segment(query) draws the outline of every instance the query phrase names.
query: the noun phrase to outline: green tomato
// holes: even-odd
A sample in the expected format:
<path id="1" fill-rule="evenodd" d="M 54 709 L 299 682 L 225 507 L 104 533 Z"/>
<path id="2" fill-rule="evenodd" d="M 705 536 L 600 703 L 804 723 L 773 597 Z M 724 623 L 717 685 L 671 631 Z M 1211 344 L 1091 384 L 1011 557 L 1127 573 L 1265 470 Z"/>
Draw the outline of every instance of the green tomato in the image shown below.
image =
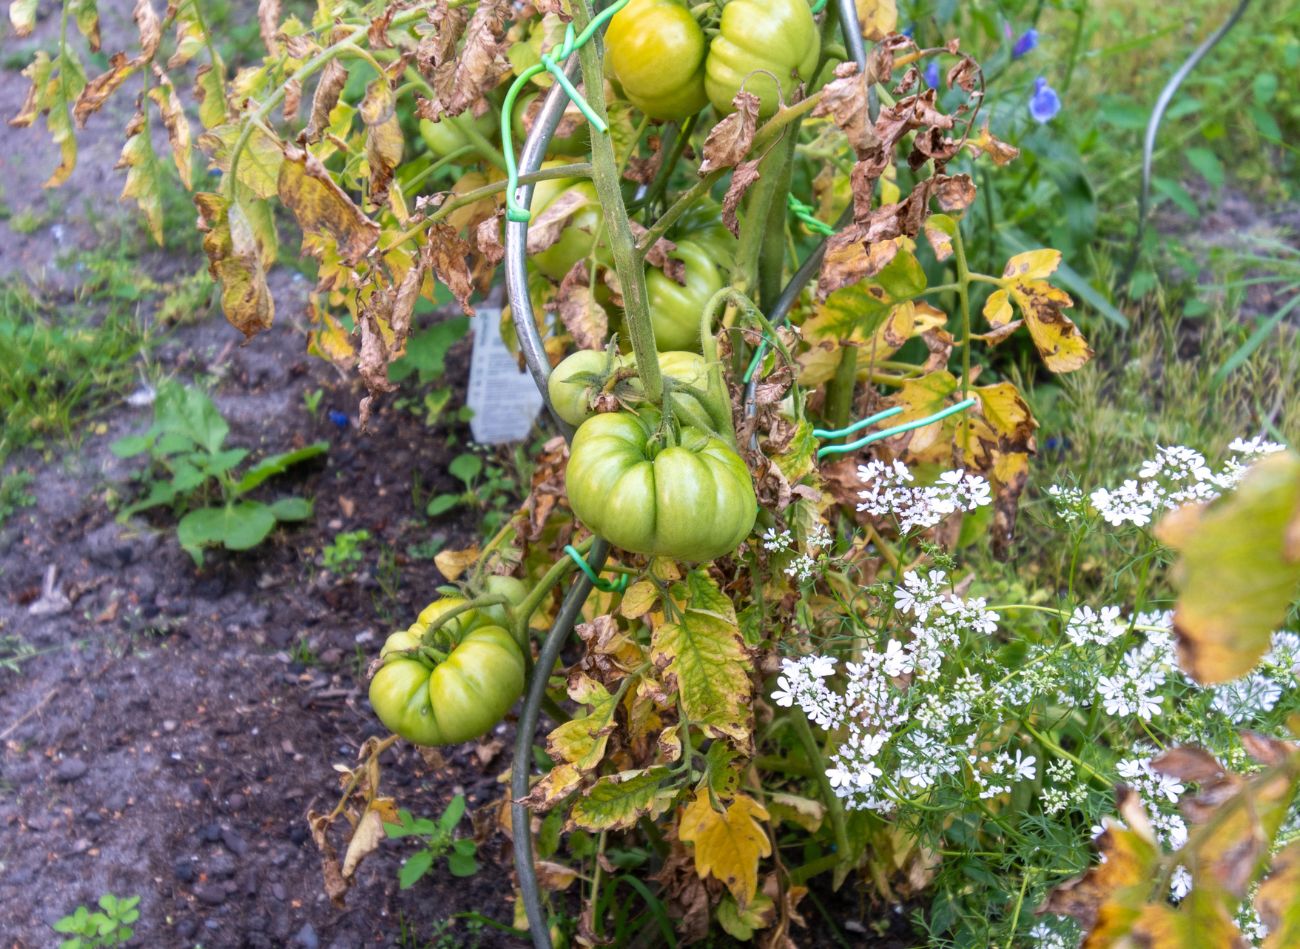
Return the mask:
<path id="1" fill-rule="evenodd" d="M 524 658 L 510 633 L 500 626 L 486 625 L 467 633 L 442 663 L 430 664 L 420 657 L 403 655 L 401 651 L 419 647 L 420 635 L 409 630 L 390 635 L 381 654 L 387 661 L 371 681 L 368 697 L 380 720 L 394 733 L 416 744 L 432 746 L 460 743 L 482 736 L 504 717 L 523 692 L 525 673 Z"/>
<path id="2" fill-rule="evenodd" d="M 610 20 L 605 37 L 606 61 L 625 97 L 642 112 L 654 119 L 683 119 L 697 112 L 708 103 L 705 87 L 705 67 L 706 47 L 704 33 L 687 8 L 674 0 L 632 0 Z"/>
<path id="3" fill-rule="evenodd" d="M 656 344 L 662 350 L 699 350 L 701 318 L 705 306 L 711 297 L 724 286 L 726 275 L 719 267 L 715 254 L 690 238 L 678 242 L 670 256 L 684 262 L 686 285 L 681 285 L 659 269 L 649 269 L 646 274 L 647 295 Z"/>
<path id="4" fill-rule="evenodd" d="M 821 47 L 818 32 L 807 0 L 729 0 L 723 8 L 718 34 L 712 39 L 706 63 L 706 88 L 710 102 L 722 115 L 735 111 L 731 101 L 742 87 L 760 97 L 759 115 L 765 118 L 775 114 L 782 98 L 788 103 L 798 83 L 811 81 Z"/>
<path id="5" fill-rule="evenodd" d="M 521 604 L 529 592 L 527 586 L 517 578 L 501 575 L 488 575 L 484 581 L 484 591 L 488 594 L 504 596 L 512 607 Z M 490 624 L 510 628 L 509 616 L 504 605 L 495 604 L 477 610 Z"/>
<path id="6" fill-rule="evenodd" d="M 612 366 L 606 352 L 597 350 L 581 350 L 566 357 L 552 372 L 548 379 L 548 394 L 550 402 L 556 413 L 563 420 L 576 427 L 593 414 L 589 406 L 591 382 L 573 377 L 588 374 L 603 375 L 617 367 L 617 362 Z"/>
<path id="7" fill-rule="evenodd" d="M 420 132 L 431 152 L 439 157 L 444 157 L 457 150 L 472 144 L 462 128 L 466 126 L 471 127 L 488 140 L 492 139 L 498 127 L 498 120 L 495 114 L 489 111 L 476 119 L 468 115 L 456 116 L 445 116 L 436 123 L 423 118 L 419 122 Z"/>
<path id="8" fill-rule="evenodd" d="M 590 374 L 604 376 L 623 367 L 636 368 L 635 355 L 631 353 L 617 357 L 612 365 L 603 351 L 581 350 L 565 358 L 552 372 L 548 380 L 548 395 L 557 414 L 572 426 L 579 426 L 595 414 L 590 407 L 592 382 L 578 377 Z M 689 352 L 665 352 L 657 354 L 662 374 L 680 383 L 703 390 L 708 388 L 707 364 L 700 354 Z M 708 413 L 695 397 L 687 393 L 676 393 L 672 403 L 677 416 L 688 425 L 706 430 L 714 428 Z M 640 393 L 641 389 L 639 378 L 624 382 L 633 392 Z"/>
<path id="9" fill-rule="evenodd" d="M 566 476 L 567 491 L 574 514 L 595 533 L 630 552 L 694 562 L 711 560 L 733 551 L 751 531 L 756 517 L 756 498 L 749 472 L 737 453 L 721 441 L 693 427 L 682 427 L 677 446 L 661 447 L 656 436 L 657 414 L 647 409 L 639 415 L 623 412 L 599 414 L 583 423 L 573 439 Z"/>
<path id="10" fill-rule="evenodd" d="M 552 137 L 547 147 L 546 155 L 575 156 L 586 156 L 590 151 L 590 129 L 586 120 L 575 107 L 570 106 L 567 110 L 556 135 Z M 516 151 L 521 150 L 528 132 L 524 122 L 525 115 L 532 105 L 540 96 L 536 93 L 528 93 L 517 100 L 512 119 L 512 132 Z M 574 129 L 566 135 L 559 134 L 565 127 L 572 124 Z M 571 118 L 576 118 L 576 125 Z"/>
<path id="11" fill-rule="evenodd" d="M 567 195 L 577 195 L 581 202 L 569 217 L 559 239 L 552 245 L 539 252 L 532 254 L 530 259 L 538 271 L 553 280 L 560 281 L 578 261 L 590 257 L 596 247 L 597 235 L 603 227 L 603 214 L 594 185 L 586 181 L 573 184 L 566 188 L 543 188 L 549 181 L 538 182 L 531 206 L 531 216 L 534 223 L 550 207 Z"/>

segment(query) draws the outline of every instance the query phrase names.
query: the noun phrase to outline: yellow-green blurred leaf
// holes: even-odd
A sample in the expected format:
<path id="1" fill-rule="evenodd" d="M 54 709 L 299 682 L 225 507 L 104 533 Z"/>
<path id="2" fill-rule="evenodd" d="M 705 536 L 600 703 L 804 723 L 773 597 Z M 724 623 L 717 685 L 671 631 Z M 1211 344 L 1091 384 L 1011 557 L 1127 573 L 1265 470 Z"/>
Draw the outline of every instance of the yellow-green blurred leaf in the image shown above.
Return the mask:
<path id="1" fill-rule="evenodd" d="M 321 238 L 328 237 L 337 242 L 340 258 L 345 264 L 354 265 L 364 258 L 377 243 L 380 231 L 379 225 L 364 214 L 332 178 L 328 170 L 309 151 L 291 147 L 285 151 L 279 174 L 278 193 L 282 202 L 294 213 L 304 234 L 304 249 L 311 253 L 319 253 Z"/>
<path id="2" fill-rule="evenodd" d="M 1059 266 L 1062 256 L 1059 250 L 1052 249 L 1039 249 L 1015 255 L 1009 260 L 1004 269 L 1003 279 L 1013 279 L 1019 283 L 1043 279 L 1051 275 Z"/>
<path id="3" fill-rule="evenodd" d="M 221 286 L 222 308 L 229 322 L 249 338 L 270 327 L 274 313 L 274 304 L 266 280 L 264 265 L 265 253 L 259 245 L 255 230 L 239 204 L 230 204 L 224 196 L 211 193 L 196 193 L 194 199 L 200 214 L 204 249 L 209 259 L 209 269 L 213 277 Z"/>
<path id="4" fill-rule="evenodd" d="M 259 128 L 253 127 L 240 156 L 237 174 L 240 185 L 258 198 L 266 199 L 277 196 L 280 171 L 283 161 L 283 154 L 279 141 Z M 233 122 L 211 128 L 200 136 L 199 143 L 211 156 L 213 165 L 229 175 L 232 151 L 240 138 L 242 124 Z"/>
<path id="5" fill-rule="evenodd" d="M 134 199 L 145 217 L 154 240 L 161 245 L 163 241 L 162 181 L 160 164 L 154 152 L 148 126 L 142 113 L 137 112 L 128 126 L 128 137 L 115 168 L 127 170 L 126 182 L 121 196 L 121 200 Z"/>
<path id="6" fill-rule="evenodd" d="M 1261 884 L 1255 898 L 1255 906 L 1263 923 L 1268 927 L 1269 933 L 1263 944 L 1263 949 L 1286 949 L 1300 945 L 1300 841 L 1294 841 L 1285 848 L 1273 859 L 1270 873 Z"/>
<path id="7" fill-rule="evenodd" d="M 149 95 L 158 107 L 164 125 L 167 131 L 174 161 L 182 182 L 187 190 L 191 188 L 192 154 L 190 125 L 182 104 L 171 81 L 164 74 L 159 79 L 159 83 L 150 89 Z"/>
<path id="8" fill-rule="evenodd" d="M 230 113 L 225 92 L 225 66 L 218 56 L 216 63 L 203 65 L 196 70 L 195 79 L 195 92 L 199 103 L 198 112 L 201 124 L 207 129 L 215 129 L 225 123 Z"/>
<path id="9" fill-rule="evenodd" d="M 1300 589 L 1300 456 L 1290 452 L 1270 456 L 1256 464 L 1234 493 L 1207 507 L 1185 507 L 1166 516 L 1156 534 L 1181 554 L 1172 576 L 1179 593 L 1175 616 L 1181 664 L 1202 684 L 1222 683 L 1247 673 L 1269 648 L 1271 632 L 1279 626 Z"/>
<path id="10" fill-rule="evenodd" d="M 898 17 L 896 0 L 854 0 L 863 37 L 873 42 L 877 42 L 896 30 Z"/>

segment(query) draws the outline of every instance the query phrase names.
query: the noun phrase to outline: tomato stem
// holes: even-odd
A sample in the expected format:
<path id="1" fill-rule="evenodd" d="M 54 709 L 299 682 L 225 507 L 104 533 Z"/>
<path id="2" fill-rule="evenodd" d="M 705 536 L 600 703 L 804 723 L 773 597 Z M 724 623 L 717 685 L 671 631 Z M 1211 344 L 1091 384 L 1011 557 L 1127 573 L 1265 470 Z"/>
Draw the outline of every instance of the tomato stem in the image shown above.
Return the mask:
<path id="1" fill-rule="evenodd" d="M 564 579 L 575 567 L 574 561 L 566 556 L 557 560 L 547 571 L 524 599 L 514 610 L 514 627 L 512 631 L 514 637 L 526 654 L 530 654 L 528 647 L 528 632 L 530 619 L 554 587 Z M 590 537 L 572 546 L 585 555 L 596 538 Z"/>
<path id="2" fill-rule="evenodd" d="M 488 594 L 473 598 L 446 611 L 429 624 L 421 638 L 422 644 L 429 646 L 433 645 L 435 641 L 435 634 L 452 620 L 461 615 L 482 607 L 497 605 L 505 606 L 508 615 L 511 611 L 511 603 L 506 596 L 499 594 Z"/>

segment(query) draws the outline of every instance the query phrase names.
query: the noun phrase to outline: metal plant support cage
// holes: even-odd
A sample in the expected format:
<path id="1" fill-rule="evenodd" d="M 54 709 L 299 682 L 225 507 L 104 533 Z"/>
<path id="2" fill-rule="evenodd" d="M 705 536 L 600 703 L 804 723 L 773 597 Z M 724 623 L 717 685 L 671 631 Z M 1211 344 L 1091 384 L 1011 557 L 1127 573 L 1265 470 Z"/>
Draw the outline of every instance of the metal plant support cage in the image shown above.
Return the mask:
<path id="1" fill-rule="evenodd" d="M 533 856 L 530 812 L 522 801 L 529 791 L 529 779 L 532 769 L 532 745 L 547 684 L 563 645 L 594 585 L 587 575 L 578 574 L 540 648 L 518 722 L 511 777 L 511 811 L 516 872 L 535 949 L 553 949 L 542 902 Z M 575 430 L 555 413 L 546 388 L 551 369 L 536 322 L 528 289 L 527 266 L 527 222 L 507 221 L 505 225 L 505 281 L 513 324 L 525 363 L 555 424 L 569 441 Z M 525 141 L 517 164 L 520 176 L 538 171 L 565 109 L 567 95 L 558 82 L 548 92 L 538 118 Z M 783 322 L 805 286 L 820 269 L 827 245 L 824 238 L 790 279 L 768 316 L 774 326 Z M 866 50 L 853 0 L 835 0 L 847 51 L 862 71 L 866 69 Z M 609 543 L 598 537 L 586 557 L 593 571 L 599 572 L 609 555 Z M 515 195 L 523 208 L 530 207 L 534 185 L 522 184 Z M 753 414 L 757 373 L 746 387 L 746 413 Z M 575 81 L 579 72 L 576 52 L 563 68 L 567 78 Z M 845 225 L 852 210 L 847 208 L 835 228 Z M 876 108 L 873 96 L 871 109 L 873 120 Z"/>

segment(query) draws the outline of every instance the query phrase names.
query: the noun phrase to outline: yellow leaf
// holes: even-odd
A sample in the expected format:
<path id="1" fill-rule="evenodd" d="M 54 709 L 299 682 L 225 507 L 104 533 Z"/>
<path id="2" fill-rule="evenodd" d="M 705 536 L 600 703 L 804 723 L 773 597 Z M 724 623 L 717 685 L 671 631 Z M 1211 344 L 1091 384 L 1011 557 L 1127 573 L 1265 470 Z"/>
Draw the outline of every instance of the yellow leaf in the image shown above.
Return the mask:
<path id="1" fill-rule="evenodd" d="M 257 234 L 239 203 L 232 205 L 221 195 L 210 193 L 196 193 L 193 199 L 200 213 L 204 249 L 209 259 L 209 272 L 221 286 L 222 309 L 229 322 L 249 338 L 270 327 L 274 313 L 274 304 L 266 280 L 264 265 L 266 253 L 259 245 Z"/>
<path id="2" fill-rule="evenodd" d="M 321 239 L 327 236 L 338 242 L 339 256 L 345 264 L 356 265 L 377 243 L 380 231 L 379 225 L 364 214 L 339 186 L 318 159 L 308 151 L 291 147 L 286 149 L 278 180 L 278 193 L 282 201 L 293 211 L 304 233 L 304 248 L 313 254 L 319 252 Z"/>
<path id="3" fill-rule="evenodd" d="M 547 741 L 548 752 L 554 759 L 572 764 L 580 771 L 593 770 L 603 758 L 609 735 L 615 727 L 614 715 L 618 706 L 614 698 L 603 685 L 587 676 L 579 675 L 570 688 L 570 698 L 590 707 L 590 711 L 558 726 L 549 735 Z"/>
<path id="4" fill-rule="evenodd" d="M 651 582 L 643 580 L 633 584 L 624 592 L 619 611 L 624 617 L 635 618 L 643 615 L 651 609 L 656 601 L 658 593 L 655 587 Z"/>
<path id="5" fill-rule="evenodd" d="M 656 818 L 669 808 L 677 792 L 673 787 L 661 787 L 662 782 L 671 774 L 667 767 L 653 767 L 645 770 L 631 770 L 601 777 L 575 802 L 570 814 L 569 826 L 595 831 L 628 829 L 642 817 Z"/>
<path id="6" fill-rule="evenodd" d="M 457 551 L 445 550 L 435 556 L 435 565 L 447 580 L 454 581 L 462 575 L 464 571 L 478 560 L 480 551 L 476 544 L 469 548 Z"/>
<path id="7" fill-rule="evenodd" d="M 952 374 L 943 369 L 906 382 L 900 388 L 890 403 L 903 407 L 903 412 L 890 420 L 890 424 L 902 424 L 936 413 L 956 401 L 955 395 L 958 391 L 958 382 Z M 956 415 L 897 436 L 908 452 L 918 455 L 940 441 L 948 441 L 943 436 L 946 431 L 951 431 L 961 416 Z"/>
<path id="8" fill-rule="evenodd" d="M 1003 279 L 1013 279 L 1018 283 L 1044 279 L 1058 268 L 1062 256 L 1060 251 L 1048 248 L 1030 251 L 1013 256 L 1004 267 Z"/>
<path id="9" fill-rule="evenodd" d="M 757 892 L 759 860 L 771 854 L 770 842 L 762 822 L 769 820 L 768 812 L 752 798 L 739 793 L 720 813 L 713 808 L 706 790 L 697 792 L 682 814 L 678 832 L 679 840 L 694 844 L 694 856 L 697 873 L 702 879 L 712 875 L 725 884 L 741 908 L 747 906 Z"/>
<path id="10" fill-rule="evenodd" d="M 24 38 L 30 35 L 34 27 L 37 5 L 37 0 L 13 0 L 9 7 L 9 17 L 17 37 Z"/>
<path id="11" fill-rule="evenodd" d="M 1092 358 L 1093 352 L 1077 327 L 1063 312 L 1064 308 L 1072 306 L 1073 302 L 1067 293 L 1039 280 L 1015 284 L 1010 292 L 1022 312 L 1035 346 L 1048 369 L 1060 373 L 1074 371 L 1080 368 Z"/>
<path id="12" fill-rule="evenodd" d="M 898 18 L 896 0 L 854 0 L 861 26 L 862 34 L 865 39 L 875 42 L 882 40 L 886 35 L 895 31 Z"/>
<path id="13" fill-rule="evenodd" d="M 1281 851 L 1273 861 L 1269 875 L 1261 884 L 1255 899 L 1256 908 L 1262 920 L 1269 929 L 1269 934 L 1263 945 L 1265 949 L 1284 949 L 1300 945 L 1300 899 L 1296 898 L 1300 890 L 1300 841 L 1295 841 Z"/>
<path id="14" fill-rule="evenodd" d="M 1300 555 L 1295 539 L 1300 529 L 1300 456 L 1287 451 L 1258 462 L 1233 494 L 1208 507 L 1186 507 L 1168 515 L 1157 528 L 1157 537 L 1181 553 L 1172 577 L 1179 593 L 1174 620 L 1181 665 L 1203 684 L 1222 683 L 1249 672 L 1269 647 L 1271 634 L 1282 622 L 1300 584 Z"/>
<path id="15" fill-rule="evenodd" d="M 768 803 L 772 818 L 778 821 L 784 821 L 798 826 L 811 833 L 816 833 L 821 826 L 825 815 L 825 806 L 817 800 L 783 792 L 776 792 L 768 796 Z"/>
<path id="16" fill-rule="evenodd" d="M 163 123 L 167 131 L 174 161 L 183 184 L 187 190 L 191 189 L 192 154 L 190 125 L 181 102 L 171 81 L 164 75 L 159 79 L 159 84 L 151 88 L 149 92 L 150 97 L 158 106 Z"/>
<path id="17" fill-rule="evenodd" d="M 991 294 L 984 305 L 983 314 L 987 321 L 995 327 L 1006 325 L 1012 320 L 1013 312 L 1008 291 L 1004 289 L 998 289 Z"/>
<path id="18" fill-rule="evenodd" d="M 121 200 L 134 199 L 144 215 L 154 240 L 159 244 L 163 242 L 162 221 L 162 190 L 158 160 L 153 149 L 148 127 L 142 113 L 137 113 L 128 126 L 129 135 L 116 167 L 128 169 Z"/>

